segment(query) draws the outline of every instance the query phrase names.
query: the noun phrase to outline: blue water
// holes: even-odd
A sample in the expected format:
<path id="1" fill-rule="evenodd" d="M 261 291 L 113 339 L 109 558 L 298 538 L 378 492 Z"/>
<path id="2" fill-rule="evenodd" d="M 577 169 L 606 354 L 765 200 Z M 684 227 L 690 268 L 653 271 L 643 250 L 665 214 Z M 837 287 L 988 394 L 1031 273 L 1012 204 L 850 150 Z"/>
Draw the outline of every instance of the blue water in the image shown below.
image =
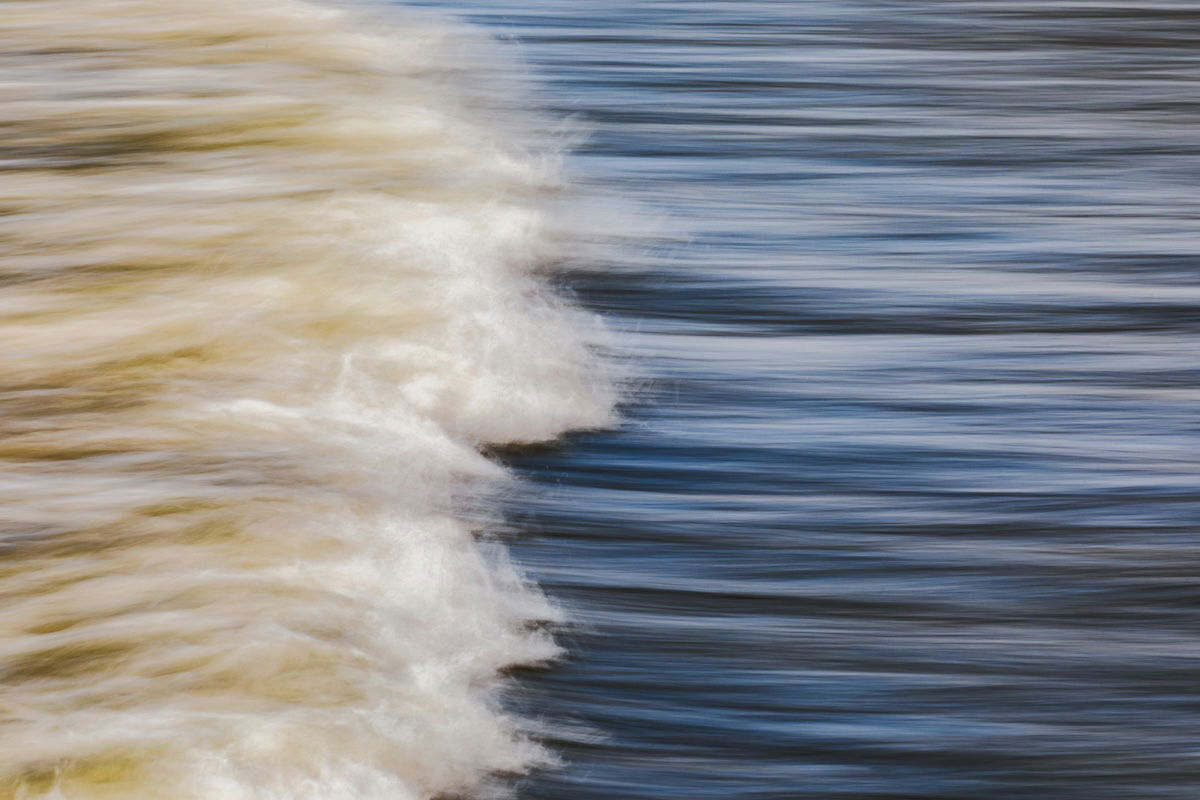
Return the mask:
<path id="1" fill-rule="evenodd" d="M 546 108 L 592 128 L 573 165 L 580 175 L 642 209 L 630 214 L 639 247 L 579 259 L 568 288 L 620 332 L 623 352 L 640 370 L 620 429 L 576 437 L 559 449 L 519 454 L 512 461 L 540 487 L 532 507 L 524 494 L 510 512 L 516 557 L 576 621 L 561 635 L 572 656 L 553 670 L 527 674 L 515 703 L 544 719 L 566 766 L 525 782 L 522 797 L 622 800 L 855 798 L 993 800 L 1194 799 L 1200 790 L 1194 753 L 1200 726 L 1197 563 L 1200 300 L 1197 100 L 1200 11 L 1193 3 L 982 0 L 614 0 L 439 1 L 519 42 L 542 81 Z"/>

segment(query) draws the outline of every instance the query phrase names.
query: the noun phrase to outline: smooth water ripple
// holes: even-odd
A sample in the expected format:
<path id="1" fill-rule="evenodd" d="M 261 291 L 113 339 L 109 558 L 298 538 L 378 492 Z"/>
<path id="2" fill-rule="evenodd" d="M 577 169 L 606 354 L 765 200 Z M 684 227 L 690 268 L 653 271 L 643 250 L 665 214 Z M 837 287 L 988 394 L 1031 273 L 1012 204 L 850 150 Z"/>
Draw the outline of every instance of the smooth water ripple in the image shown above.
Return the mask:
<path id="1" fill-rule="evenodd" d="M 516 503 L 517 555 L 577 618 L 568 665 L 534 679 L 528 704 L 560 719 L 569 767 L 526 786 L 528 798 L 751 799 L 901 798 L 1075 800 L 1197 797 L 1200 650 L 1197 627 L 1200 286 L 1200 195 L 1196 194 L 1200 10 L 1186 2 L 839 0 L 590 2 L 519 0 L 505 4 L 449 3 L 523 42 L 557 109 L 594 126 L 576 169 L 665 215 L 633 264 L 581 262 L 574 289 L 625 332 L 623 343 L 648 376 L 621 432 L 586 436 L 561 452 L 532 454 L 518 462 L 546 487 L 535 510 Z"/>

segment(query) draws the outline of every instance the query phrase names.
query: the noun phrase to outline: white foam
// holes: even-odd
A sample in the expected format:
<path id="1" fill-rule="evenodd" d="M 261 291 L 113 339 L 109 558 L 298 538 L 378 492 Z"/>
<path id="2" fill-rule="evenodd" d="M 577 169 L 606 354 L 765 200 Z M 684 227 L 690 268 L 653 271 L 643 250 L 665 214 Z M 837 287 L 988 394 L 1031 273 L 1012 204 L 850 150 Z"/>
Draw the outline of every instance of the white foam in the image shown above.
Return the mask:
<path id="1" fill-rule="evenodd" d="M 553 219 L 553 192 L 561 190 L 556 142 L 538 135 L 549 126 L 513 117 L 514 96 L 488 105 L 463 85 L 476 52 L 495 70 L 496 51 L 462 26 L 376 7 L 365 25 L 353 8 L 289 0 L 207 0 L 202 7 L 151 0 L 21 0 L 6 3 L 0 38 L 10 102 L 0 109 L 18 165 L 0 194 L 3 333 L 12 346 L 2 362 L 7 431 L 0 453 L 0 491 L 10 510 L 0 612 L 1 725 L 0 798 L 423 798 L 451 792 L 484 792 L 493 773 L 522 771 L 550 759 L 497 703 L 499 669 L 554 658 L 555 644 L 528 623 L 559 615 L 492 544 L 485 550 L 455 497 L 508 478 L 477 452 L 485 444 L 542 440 L 612 421 L 612 376 L 592 350 L 605 337 L 601 324 L 553 297 L 539 277 L 559 256 L 568 222 Z M 521 90 L 513 72 L 489 84 Z"/>

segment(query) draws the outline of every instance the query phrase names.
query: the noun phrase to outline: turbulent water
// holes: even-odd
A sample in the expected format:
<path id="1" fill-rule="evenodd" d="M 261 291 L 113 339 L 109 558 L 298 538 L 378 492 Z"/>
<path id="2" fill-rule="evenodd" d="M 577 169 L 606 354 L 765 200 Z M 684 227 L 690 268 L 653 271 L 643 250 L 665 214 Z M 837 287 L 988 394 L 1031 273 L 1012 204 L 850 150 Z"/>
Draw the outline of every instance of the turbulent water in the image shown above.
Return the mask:
<path id="1" fill-rule="evenodd" d="M 555 142 L 537 119 L 513 116 L 523 89 L 482 38 L 458 27 L 380 7 L 348 9 L 301 1 L 7 0 L 0 5 L 0 292 L 3 530 L 0 539 L 0 798 L 400 798 L 483 791 L 488 774 L 522 771 L 549 758 L 497 701 L 498 670 L 552 658 L 556 648 L 538 624 L 558 614 L 487 539 L 488 497 L 502 488 L 506 474 L 477 451 L 488 444 L 541 440 L 610 419 L 610 388 L 591 351 L 601 329 L 548 293 L 541 277 L 569 238 L 568 223 L 547 211 L 548 200 L 563 194 Z"/>

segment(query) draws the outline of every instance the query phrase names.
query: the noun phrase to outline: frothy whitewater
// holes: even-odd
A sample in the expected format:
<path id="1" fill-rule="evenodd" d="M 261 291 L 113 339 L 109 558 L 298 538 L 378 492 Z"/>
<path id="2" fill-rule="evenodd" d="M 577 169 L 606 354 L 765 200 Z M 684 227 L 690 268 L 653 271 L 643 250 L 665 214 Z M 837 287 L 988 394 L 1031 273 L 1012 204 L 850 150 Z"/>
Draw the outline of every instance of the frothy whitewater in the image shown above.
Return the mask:
<path id="1" fill-rule="evenodd" d="M 0 13 L 0 235 L 3 433 L 0 484 L 5 509 L 0 554 L 0 798 L 417 798 L 484 791 L 490 774 L 521 771 L 547 758 L 497 700 L 499 669 L 553 658 L 556 646 L 534 623 L 556 613 L 487 540 L 485 496 L 502 485 L 506 474 L 478 452 L 488 444 L 540 440 L 609 421 L 612 390 L 591 352 L 598 326 L 552 296 L 541 278 L 570 238 L 551 212 L 562 192 L 553 146 L 536 121 L 513 119 L 506 80 L 478 65 L 487 43 L 460 27 L 406 13 L 286 0 L 207 0 L 200 4 L 139 0 L 8 0 Z"/>

